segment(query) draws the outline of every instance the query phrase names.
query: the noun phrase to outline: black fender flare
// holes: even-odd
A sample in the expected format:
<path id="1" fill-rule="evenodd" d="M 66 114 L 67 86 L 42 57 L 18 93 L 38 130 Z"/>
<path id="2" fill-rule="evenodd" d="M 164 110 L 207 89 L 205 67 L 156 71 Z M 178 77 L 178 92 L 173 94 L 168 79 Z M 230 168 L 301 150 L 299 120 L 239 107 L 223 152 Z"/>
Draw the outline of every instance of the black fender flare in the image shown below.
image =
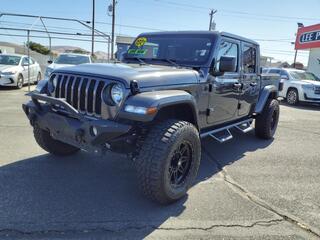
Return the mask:
<path id="1" fill-rule="evenodd" d="M 125 119 L 142 122 L 149 122 L 153 121 L 161 109 L 171 106 L 185 104 L 189 106 L 192 112 L 188 114 L 192 114 L 195 121 L 196 126 L 198 126 L 198 111 L 196 101 L 194 97 L 189 93 L 185 91 L 181 90 L 162 90 L 160 91 L 154 91 L 138 93 L 138 94 L 130 96 L 125 102 L 120 111 L 118 117 L 122 119 Z M 156 108 L 157 112 L 149 115 L 143 114 L 130 113 L 125 111 L 125 105 L 137 106 L 136 107 L 152 108 Z"/>
<path id="2" fill-rule="evenodd" d="M 266 103 L 269 98 L 271 97 L 275 99 L 277 98 L 279 93 L 278 90 L 277 86 L 273 85 L 269 85 L 264 87 L 260 90 L 260 95 L 257 103 L 255 107 L 255 111 L 253 111 L 257 114 L 260 114 L 263 110 Z"/>

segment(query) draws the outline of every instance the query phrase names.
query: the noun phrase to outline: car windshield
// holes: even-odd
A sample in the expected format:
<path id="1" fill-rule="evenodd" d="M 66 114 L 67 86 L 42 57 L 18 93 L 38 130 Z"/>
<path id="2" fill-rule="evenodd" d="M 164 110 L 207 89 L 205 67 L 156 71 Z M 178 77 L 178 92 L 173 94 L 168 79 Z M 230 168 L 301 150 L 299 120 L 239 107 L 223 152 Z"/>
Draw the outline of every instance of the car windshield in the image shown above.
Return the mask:
<path id="1" fill-rule="evenodd" d="M 0 55 L 0 64 L 3 65 L 19 65 L 21 59 L 22 58 L 18 56 L 4 55 Z"/>
<path id="2" fill-rule="evenodd" d="M 161 61 L 171 65 L 179 65 L 198 66 L 208 62 L 212 49 L 216 41 L 216 37 L 206 34 L 199 34 L 195 35 L 185 34 L 158 34 L 160 35 L 143 36 L 139 36 L 130 47 L 124 57 L 124 61 L 134 59 L 141 62 L 151 62 L 153 63 Z"/>
<path id="3" fill-rule="evenodd" d="M 67 54 L 63 54 L 58 57 L 55 62 L 57 64 L 64 64 L 77 65 L 81 64 L 90 63 L 89 58 L 88 56 L 83 56 Z"/>
<path id="4" fill-rule="evenodd" d="M 291 74 L 291 75 L 294 79 L 301 80 L 307 80 L 320 81 L 320 79 L 312 73 L 308 72 L 303 72 L 293 71 L 289 73 Z"/>

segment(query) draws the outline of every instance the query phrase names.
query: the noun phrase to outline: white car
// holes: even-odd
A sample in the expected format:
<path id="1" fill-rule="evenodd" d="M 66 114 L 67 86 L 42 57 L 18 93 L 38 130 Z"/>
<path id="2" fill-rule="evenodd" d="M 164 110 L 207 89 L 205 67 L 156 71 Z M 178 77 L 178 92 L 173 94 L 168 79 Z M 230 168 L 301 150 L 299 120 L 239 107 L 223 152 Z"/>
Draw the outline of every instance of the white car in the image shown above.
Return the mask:
<path id="1" fill-rule="evenodd" d="M 24 55 L 8 54 L 0 54 L 0 86 L 13 86 L 20 89 L 28 82 L 28 68 L 30 68 L 30 82 L 35 84 L 41 80 L 41 69 L 38 63 L 32 58 L 27 58 L 29 57 Z"/>
<path id="2" fill-rule="evenodd" d="M 54 61 L 48 61 L 49 65 L 50 64 L 47 68 L 45 74 L 45 78 L 48 78 L 54 70 L 59 68 L 77 65 L 81 64 L 92 63 L 92 60 L 90 55 L 81 54 L 67 53 L 62 53 L 64 54 L 60 54 L 57 59 L 53 62 Z"/>
<path id="3" fill-rule="evenodd" d="M 279 74 L 281 77 L 281 81 L 283 84 L 283 89 L 279 92 L 279 96 L 285 98 L 289 105 L 295 105 L 301 102 L 320 103 L 320 79 L 312 73 L 301 70 L 294 69 L 278 68 L 269 68 L 263 72 L 270 73 Z"/>

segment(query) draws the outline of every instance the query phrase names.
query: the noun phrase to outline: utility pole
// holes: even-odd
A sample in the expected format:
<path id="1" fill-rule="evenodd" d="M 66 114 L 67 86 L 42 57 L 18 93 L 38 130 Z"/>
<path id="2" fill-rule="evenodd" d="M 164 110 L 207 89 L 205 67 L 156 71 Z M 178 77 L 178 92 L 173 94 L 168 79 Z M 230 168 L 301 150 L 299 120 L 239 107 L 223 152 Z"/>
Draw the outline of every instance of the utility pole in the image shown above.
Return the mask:
<path id="1" fill-rule="evenodd" d="M 93 0 L 92 5 L 92 41 L 91 54 L 92 58 L 94 55 L 94 49 L 95 33 L 95 0 Z"/>
<path id="2" fill-rule="evenodd" d="M 216 27 L 216 23 L 214 22 L 213 15 L 218 11 L 213 9 L 212 9 L 209 14 L 210 18 L 209 29 L 209 31 L 214 31 Z"/>
<path id="3" fill-rule="evenodd" d="M 114 58 L 114 52 L 115 36 L 115 13 L 116 15 L 115 11 L 117 2 L 116 0 L 112 0 L 112 4 L 109 5 L 108 11 L 112 13 L 108 15 L 112 17 L 112 26 L 111 43 L 111 60 L 115 59 Z"/>

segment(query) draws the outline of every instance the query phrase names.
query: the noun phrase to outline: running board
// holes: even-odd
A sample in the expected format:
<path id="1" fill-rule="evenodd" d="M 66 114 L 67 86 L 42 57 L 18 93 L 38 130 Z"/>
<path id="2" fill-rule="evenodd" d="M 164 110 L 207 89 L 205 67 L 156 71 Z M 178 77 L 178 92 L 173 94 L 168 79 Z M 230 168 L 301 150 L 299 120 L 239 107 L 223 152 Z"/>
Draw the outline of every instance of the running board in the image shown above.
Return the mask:
<path id="1" fill-rule="evenodd" d="M 249 119 L 239 122 L 220 128 L 216 129 L 200 134 L 200 138 L 204 138 L 209 136 L 221 143 L 227 142 L 228 141 L 232 139 L 233 137 L 230 131 L 231 128 L 235 128 L 239 130 L 244 133 L 247 133 L 253 129 L 251 126 L 253 119 Z"/>

